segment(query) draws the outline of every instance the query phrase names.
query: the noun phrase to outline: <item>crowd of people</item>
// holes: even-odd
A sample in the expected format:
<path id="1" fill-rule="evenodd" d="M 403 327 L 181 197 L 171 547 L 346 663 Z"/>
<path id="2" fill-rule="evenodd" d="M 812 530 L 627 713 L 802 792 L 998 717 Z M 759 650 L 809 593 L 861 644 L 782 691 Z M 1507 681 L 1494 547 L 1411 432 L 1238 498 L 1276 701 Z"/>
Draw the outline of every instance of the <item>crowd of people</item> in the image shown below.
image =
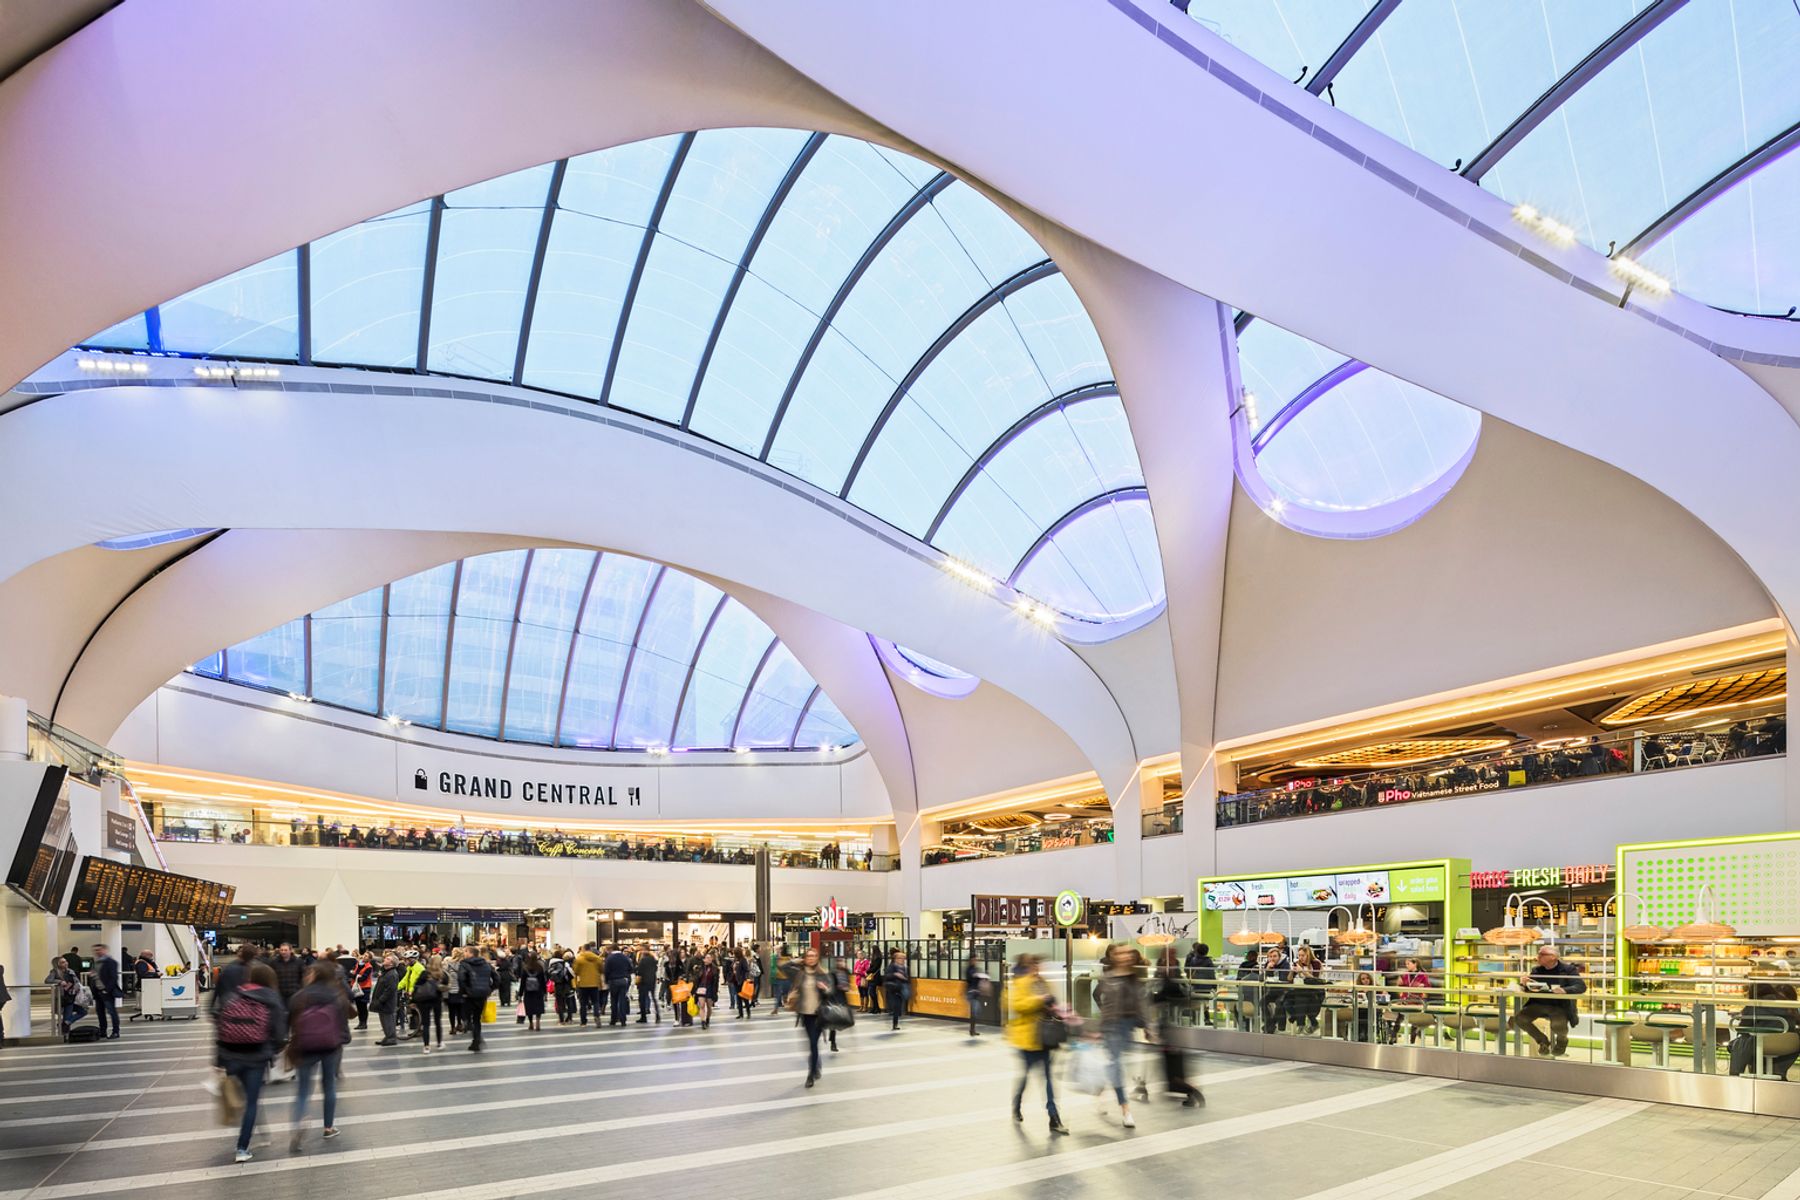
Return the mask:
<path id="1" fill-rule="evenodd" d="M 154 823 L 159 839 L 252 844 L 262 841 L 330 848 L 354 848 L 545 857 L 578 857 L 599 859 L 735 865 L 753 865 L 757 846 L 687 838 L 640 839 L 559 830 L 512 830 L 412 825 L 344 823 L 319 816 L 256 824 L 164 815 Z M 780 867 L 861 870 L 888 869 L 888 863 L 875 857 L 872 847 L 850 851 L 833 841 L 813 850 L 769 846 L 773 865 Z"/>
<path id="2" fill-rule="evenodd" d="M 128 966 L 123 968 L 106 945 L 94 945 L 92 957 L 82 955 L 79 946 L 72 946 L 66 955 L 56 957 L 43 982 L 51 989 L 53 1006 L 63 1029 L 74 1028 L 90 1011 L 96 1014 L 99 1038 L 110 1040 L 119 1038 L 118 1002 L 143 979 L 157 976 L 161 972 L 150 949 L 141 950 L 134 956 L 128 949 L 123 952 Z"/>
<path id="3" fill-rule="evenodd" d="M 1548 747 L 1531 744 L 1482 756 L 1464 756 L 1400 771 L 1387 771 L 1300 782 L 1219 797 L 1217 824 L 1230 825 L 1378 806 L 1418 798 L 1430 798 L 1467 792 L 1539 785 L 1624 772 L 1643 771 L 1785 753 L 1785 717 L 1775 716 L 1756 720 L 1736 721 L 1717 733 L 1697 731 L 1654 732 L 1639 738 L 1589 739 Z"/>

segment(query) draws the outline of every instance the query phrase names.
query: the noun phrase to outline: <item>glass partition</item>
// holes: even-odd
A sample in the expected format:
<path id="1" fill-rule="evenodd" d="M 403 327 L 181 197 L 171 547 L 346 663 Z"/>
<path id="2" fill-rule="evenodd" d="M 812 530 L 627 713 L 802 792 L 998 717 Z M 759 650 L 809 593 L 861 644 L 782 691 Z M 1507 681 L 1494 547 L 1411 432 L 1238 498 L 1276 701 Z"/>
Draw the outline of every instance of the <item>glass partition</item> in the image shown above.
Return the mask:
<path id="1" fill-rule="evenodd" d="M 1644 729 L 1560 742 L 1538 742 L 1482 754 L 1469 754 L 1398 769 L 1292 781 L 1284 785 L 1220 796 L 1216 824 L 1226 826 L 1559 783 L 1608 775 L 1656 771 L 1785 754 L 1785 715 L 1752 720 L 1705 723 L 1673 729 Z"/>
<path id="2" fill-rule="evenodd" d="M 977 830 L 948 834 L 944 844 L 924 849 L 922 857 L 923 865 L 927 866 L 1112 843 L 1114 836 L 1112 819 L 1106 818 L 1077 818 L 1059 822 L 1048 822 L 1023 829 L 989 833 Z"/>

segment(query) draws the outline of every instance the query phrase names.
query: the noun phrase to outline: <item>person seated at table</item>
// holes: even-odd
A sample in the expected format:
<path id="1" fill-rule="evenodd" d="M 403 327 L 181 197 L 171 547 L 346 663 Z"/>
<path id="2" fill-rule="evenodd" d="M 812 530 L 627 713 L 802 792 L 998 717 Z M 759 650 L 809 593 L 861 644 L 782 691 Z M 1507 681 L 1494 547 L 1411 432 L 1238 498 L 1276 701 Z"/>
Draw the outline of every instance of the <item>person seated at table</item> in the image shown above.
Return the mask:
<path id="1" fill-rule="evenodd" d="M 1563 962 L 1553 946 L 1545 945 L 1539 948 L 1535 966 L 1521 981 L 1521 987 L 1533 997 L 1522 1004 L 1509 1022 L 1510 1027 L 1528 1034 L 1540 1053 L 1559 1056 L 1566 1054 L 1569 1028 L 1577 1019 L 1576 1001 L 1564 997 L 1583 993 L 1588 989 L 1575 964 Z M 1546 1022 L 1551 1030 L 1549 1038 L 1536 1026 L 1539 1021 Z"/>
<path id="2" fill-rule="evenodd" d="M 1372 1019 L 1372 1008 L 1377 1014 L 1390 1003 L 1390 996 L 1385 990 L 1381 990 L 1370 972 L 1365 971 L 1357 973 L 1352 994 L 1353 1014 L 1353 1039 L 1359 1042 L 1373 1042 L 1380 1032 L 1378 1018 Z"/>
<path id="3" fill-rule="evenodd" d="M 1415 957 L 1407 957 L 1403 963 L 1404 968 L 1397 981 L 1400 991 L 1398 1001 L 1404 1005 L 1422 1007 L 1428 1001 L 1424 989 L 1431 987 L 1431 976 L 1421 969 L 1420 960 Z M 1409 1044 L 1418 1041 L 1422 1028 L 1419 1024 L 1409 1022 Z M 1396 1040 L 1398 1031 L 1396 1027 Z"/>
<path id="4" fill-rule="evenodd" d="M 1775 1007 L 1757 1002 L 1795 1001 L 1797 993 L 1794 985 L 1754 979 L 1747 986 L 1746 997 L 1750 1002 L 1737 1014 L 1740 1026 L 1753 1025 L 1755 1029 L 1745 1029 L 1734 1036 L 1729 1043 L 1730 1075 L 1737 1076 L 1758 1068 L 1758 1033 L 1770 1072 L 1784 1081 L 1800 1053 L 1800 1011 L 1789 1007 Z"/>

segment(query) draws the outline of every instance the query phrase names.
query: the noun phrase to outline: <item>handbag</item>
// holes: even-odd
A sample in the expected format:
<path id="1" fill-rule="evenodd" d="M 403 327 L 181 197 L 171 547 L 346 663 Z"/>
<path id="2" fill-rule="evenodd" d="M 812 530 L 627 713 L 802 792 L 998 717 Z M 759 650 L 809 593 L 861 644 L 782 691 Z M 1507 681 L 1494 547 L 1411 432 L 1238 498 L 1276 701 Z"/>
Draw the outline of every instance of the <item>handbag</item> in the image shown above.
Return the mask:
<path id="1" fill-rule="evenodd" d="M 692 995 L 692 985 L 685 981 L 678 981 L 671 984 L 669 989 L 671 1002 L 675 1004 L 680 1004 L 688 1002 Z"/>
<path id="2" fill-rule="evenodd" d="M 1070 1069 L 1071 1085 L 1076 1091 L 1091 1095 L 1099 1093 L 1107 1087 L 1107 1067 L 1102 1052 L 1089 1043 L 1075 1046 L 1073 1052 L 1073 1063 Z"/>
<path id="3" fill-rule="evenodd" d="M 822 1001 L 819 1011 L 819 1019 L 824 1028 L 834 1031 L 846 1029 L 854 1024 L 854 1012 L 846 1001 L 836 994 Z"/>

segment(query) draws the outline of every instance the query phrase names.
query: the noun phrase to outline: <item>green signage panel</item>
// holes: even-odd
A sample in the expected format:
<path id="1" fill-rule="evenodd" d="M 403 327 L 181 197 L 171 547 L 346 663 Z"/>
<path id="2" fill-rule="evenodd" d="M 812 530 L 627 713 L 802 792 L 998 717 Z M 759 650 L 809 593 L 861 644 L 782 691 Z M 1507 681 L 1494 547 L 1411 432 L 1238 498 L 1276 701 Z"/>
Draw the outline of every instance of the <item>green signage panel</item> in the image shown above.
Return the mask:
<path id="1" fill-rule="evenodd" d="M 1393 871 L 1389 873 L 1393 899 L 1396 903 L 1445 901 L 1445 871 L 1441 868 L 1432 867 Z"/>

